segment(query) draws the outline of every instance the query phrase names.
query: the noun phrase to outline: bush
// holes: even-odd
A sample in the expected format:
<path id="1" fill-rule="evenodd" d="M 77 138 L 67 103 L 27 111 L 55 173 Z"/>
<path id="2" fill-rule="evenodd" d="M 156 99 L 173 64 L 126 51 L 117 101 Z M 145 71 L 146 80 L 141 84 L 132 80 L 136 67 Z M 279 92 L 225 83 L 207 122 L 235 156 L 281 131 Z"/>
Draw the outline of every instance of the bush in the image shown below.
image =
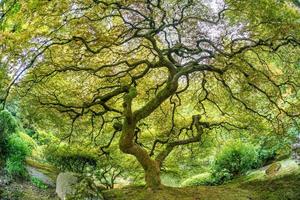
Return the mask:
<path id="1" fill-rule="evenodd" d="M 191 177 L 187 179 L 181 183 L 181 186 L 185 187 L 186 186 L 191 186 L 208 185 L 211 181 L 211 173 L 206 173 L 208 172 L 200 174 L 199 174 L 195 176 Z"/>
<path id="2" fill-rule="evenodd" d="M 26 156 L 30 154 L 31 150 L 28 144 L 21 139 L 19 135 L 15 133 L 10 136 L 9 135 L 7 149 L 8 147 L 8 157 L 6 161 L 6 165 L 5 169 L 7 170 L 8 174 L 14 177 L 22 177 L 26 175 L 25 162 L 25 160 Z"/>
<path id="3" fill-rule="evenodd" d="M 0 112 L 0 133 L 5 136 L 5 135 L 15 133 L 18 127 L 17 123 L 15 119 L 11 114 L 11 113 L 6 110 L 4 110 Z"/>
<path id="4" fill-rule="evenodd" d="M 4 155 L 6 157 L 8 152 L 7 151 L 7 140 L 10 135 L 16 132 L 18 127 L 17 123 L 15 119 L 11 114 L 11 113 L 6 110 L 2 110 L 4 111 L 0 111 L 0 155 Z"/>
<path id="5" fill-rule="evenodd" d="M 286 137 L 282 138 L 277 136 L 271 136 L 265 137 L 267 136 L 258 137 L 259 141 L 255 141 L 255 144 L 259 144 L 258 155 L 261 162 L 261 165 L 264 166 L 269 164 L 276 160 L 278 160 L 281 158 L 286 158 L 290 156 L 291 150 L 292 139 L 290 138 L 291 136 Z"/>
<path id="6" fill-rule="evenodd" d="M 97 157 L 97 151 L 93 149 L 88 149 L 81 147 L 77 146 L 73 146 L 63 143 L 59 144 L 52 144 L 48 145 L 45 149 L 44 155 L 45 155 L 47 160 L 54 165 L 59 169 L 62 171 L 68 171 L 77 173 L 81 173 L 88 167 L 94 168 L 96 167 L 98 158 Z"/>
<path id="7" fill-rule="evenodd" d="M 213 171 L 212 175 L 213 179 L 213 182 L 217 183 L 221 183 L 228 180 L 232 179 L 232 178 L 243 174 L 249 170 L 255 168 L 260 165 L 261 161 L 259 160 L 258 153 L 255 147 L 250 144 L 246 144 L 241 142 L 228 142 L 217 156 L 213 167 Z"/>

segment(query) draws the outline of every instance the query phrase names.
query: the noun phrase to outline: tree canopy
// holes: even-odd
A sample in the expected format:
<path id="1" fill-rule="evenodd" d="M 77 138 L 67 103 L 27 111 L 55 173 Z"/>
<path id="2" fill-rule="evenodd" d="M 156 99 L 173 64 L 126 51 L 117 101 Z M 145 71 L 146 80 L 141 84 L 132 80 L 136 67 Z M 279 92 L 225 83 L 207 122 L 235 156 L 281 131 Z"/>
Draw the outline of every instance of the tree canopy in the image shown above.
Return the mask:
<path id="1" fill-rule="evenodd" d="M 266 130 L 281 134 L 285 134 L 290 126 L 296 126 L 300 115 L 299 88 L 300 62 L 299 58 L 300 30 L 300 10 L 292 1 L 276 0 L 245 1 L 219 0 L 210 1 L 202 0 L 107 0 L 45 1 L 1 0 L 1 40 L 6 42 L 1 44 L 1 67 L 9 80 L 3 83 L 1 78 L 1 100 L 3 107 L 12 93 L 17 94 L 27 106 L 28 112 L 35 113 L 34 121 L 46 124 L 60 134 L 62 140 L 80 143 L 83 136 L 99 149 L 99 155 L 106 155 L 110 146 L 118 139 L 119 148 L 124 153 L 133 155 L 144 169 L 146 182 L 149 187 L 155 188 L 161 185 L 159 174 L 165 160 L 175 147 L 201 142 L 205 134 L 218 130 L 257 133 Z"/>

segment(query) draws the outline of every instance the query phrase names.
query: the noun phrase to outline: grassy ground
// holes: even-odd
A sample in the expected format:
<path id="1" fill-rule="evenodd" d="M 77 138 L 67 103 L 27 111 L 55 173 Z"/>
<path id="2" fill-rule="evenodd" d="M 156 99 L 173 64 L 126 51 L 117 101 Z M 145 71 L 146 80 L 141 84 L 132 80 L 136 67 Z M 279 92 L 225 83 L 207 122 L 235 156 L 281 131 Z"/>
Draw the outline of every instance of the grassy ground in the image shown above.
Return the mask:
<path id="1" fill-rule="evenodd" d="M 230 183 L 220 186 L 202 186 L 178 188 L 165 187 L 157 191 L 153 191 L 147 190 L 141 187 L 132 187 L 107 191 L 104 193 L 106 200 L 177 200 L 300 200 L 300 168 L 294 161 L 288 160 L 277 162 L 281 164 L 281 168 L 277 173 L 270 176 L 266 175 L 265 172 L 266 167 L 251 172 L 247 175 L 236 179 Z"/>
<path id="2" fill-rule="evenodd" d="M 203 186 L 179 188 L 174 188 L 166 187 L 162 189 L 157 191 L 153 191 L 147 190 L 143 188 L 137 188 L 117 189 L 106 192 L 104 196 L 108 200 L 178 200 L 300 200 L 300 173 L 295 173 L 297 174 L 292 174 L 270 180 L 256 181 L 252 181 L 244 183 L 240 185 L 236 184 L 229 184 L 221 186 Z"/>
<path id="3" fill-rule="evenodd" d="M 300 167 L 288 160 L 281 162 L 282 166 L 281 170 L 277 174 L 270 176 L 265 175 L 264 168 L 251 172 L 246 176 L 241 177 L 227 184 L 220 186 L 201 186 L 177 188 L 175 187 L 163 187 L 162 189 L 155 191 L 148 190 L 143 187 L 130 187 L 105 191 L 104 194 L 105 200 L 300 200 Z M 30 181 L 25 181 L 21 182 L 14 182 L 6 188 L 0 188 L 0 200 L 13 200 L 17 199 L 28 200 L 57 200 L 55 193 L 55 188 L 42 189 L 36 188 Z M 9 198 L 2 198 L 6 195 Z"/>
<path id="4" fill-rule="evenodd" d="M 8 185 L 0 187 L 0 200 L 58 200 L 55 193 L 55 188 L 40 189 L 34 185 L 29 181 L 23 180 L 20 180 L 13 182 Z"/>
<path id="5" fill-rule="evenodd" d="M 224 200 L 246 200 L 253 199 L 253 195 L 246 190 L 238 188 L 216 187 L 211 186 L 209 187 L 202 186 L 200 187 L 196 187 L 176 188 L 166 187 L 160 190 L 154 191 L 147 190 L 142 188 L 136 188 L 118 189 L 109 191 L 104 194 L 105 199 L 110 200 L 170 200 L 219 200 L 217 199 Z"/>
<path id="6" fill-rule="evenodd" d="M 255 199 L 264 200 L 300 200 L 300 173 L 294 173 L 292 174 L 283 176 L 283 177 L 273 179 L 269 180 L 259 181 L 253 181 L 246 183 L 241 184 L 239 187 L 243 189 L 245 189 L 249 191 L 253 191 L 251 192 L 256 195 Z"/>
<path id="7" fill-rule="evenodd" d="M 243 183 L 239 185 L 237 184 L 229 184 L 221 186 L 202 186 L 179 188 L 165 187 L 160 190 L 156 191 L 147 190 L 142 187 L 131 187 L 106 191 L 104 194 L 105 200 L 300 200 L 300 173 L 295 173 L 278 178 L 267 180 L 252 181 Z M 54 188 L 42 189 L 37 188 L 29 182 L 24 182 L 22 183 L 14 183 L 7 188 L 6 192 L 10 200 L 18 198 L 24 200 L 57 200 L 55 193 Z"/>

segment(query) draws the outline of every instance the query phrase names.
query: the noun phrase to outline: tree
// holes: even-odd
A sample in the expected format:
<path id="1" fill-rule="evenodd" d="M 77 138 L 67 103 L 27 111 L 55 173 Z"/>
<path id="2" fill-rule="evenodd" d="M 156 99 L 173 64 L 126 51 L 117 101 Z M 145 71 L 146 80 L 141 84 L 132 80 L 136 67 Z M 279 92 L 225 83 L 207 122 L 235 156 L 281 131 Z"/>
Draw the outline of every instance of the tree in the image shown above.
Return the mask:
<path id="1" fill-rule="evenodd" d="M 22 87 L 21 95 L 29 95 L 32 102 L 36 101 L 43 106 L 57 111 L 59 118 L 55 124 L 64 124 L 71 120 L 70 130 L 61 138 L 75 141 L 74 133 L 89 134 L 93 142 L 100 134 L 107 133 L 111 136 L 107 144 L 98 148 L 104 153 L 120 131 L 119 148 L 124 153 L 133 155 L 144 169 L 147 187 L 156 188 L 161 187 L 160 170 L 164 161 L 176 146 L 200 142 L 203 134 L 214 128 L 254 130 L 257 123 L 263 122 L 268 128 L 278 132 L 284 132 L 287 126 L 299 116 L 299 69 L 296 65 L 299 51 L 299 12 L 290 1 L 263 0 L 259 1 L 217 1 L 212 5 L 204 1 L 185 0 L 181 1 L 166 0 L 95 1 L 50 1 L 46 3 L 36 2 L 24 12 L 35 17 L 34 21 L 19 30 L 29 35 L 15 48 L 28 55 L 7 88 L 7 96 L 13 87 Z M 188 119 L 179 117 L 178 111 L 191 115 Z M 151 136 L 148 126 L 154 126 L 157 132 Z M 99 134 L 94 136 L 96 129 Z"/>

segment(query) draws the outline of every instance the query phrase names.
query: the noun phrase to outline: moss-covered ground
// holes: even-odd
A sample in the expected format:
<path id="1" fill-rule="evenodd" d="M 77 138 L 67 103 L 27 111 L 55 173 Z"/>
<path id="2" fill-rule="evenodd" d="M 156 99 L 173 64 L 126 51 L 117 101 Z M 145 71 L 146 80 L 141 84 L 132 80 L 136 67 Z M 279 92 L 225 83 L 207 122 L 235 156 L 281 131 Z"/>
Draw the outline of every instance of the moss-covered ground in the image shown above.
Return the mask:
<path id="1" fill-rule="evenodd" d="M 300 168 L 288 159 L 287 161 L 281 161 L 282 169 L 275 175 L 269 176 L 264 173 L 265 168 L 253 171 L 244 176 L 236 179 L 231 182 L 221 186 L 210 186 L 178 187 L 163 187 L 159 190 L 153 191 L 141 186 L 129 186 L 124 188 L 109 190 L 104 192 L 105 200 L 300 200 Z M 57 200 L 55 193 L 55 188 L 40 189 L 35 186 L 29 181 L 24 181 L 22 182 L 15 182 L 6 188 L 2 188 L 2 196 L 13 197 L 8 199 L 18 199 L 14 197 L 24 200 L 36 200 L 40 199 L 45 200 Z"/>
<path id="2" fill-rule="evenodd" d="M 148 190 L 143 188 L 133 187 L 111 190 L 104 193 L 107 200 L 177 200 L 300 200 L 300 173 L 296 173 L 269 180 L 262 180 L 246 182 L 241 184 L 229 184 L 221 186 L 202 186 L 178 188 L 165 187 L 159 190 L 155 191 Z"/>
<path id="3" fill-rule="evenodd" d="M 236 179 L 231 182 L 221 186 L 206 186 L 184 187 L 180 188 L 164 187 L 162 189 L 155 191 L 148 190 L 142 187 L 131 187 L 106 191 L 104 195 L 107 200 L 300 200 L 300 168 L 294 161 L 288 160 L 280 161 L 281 167 L 277 174 L 270 176 L 266 175 L 265 170 L 269 167 L 266 167 L 250 172 L 245 176 Z"/>

